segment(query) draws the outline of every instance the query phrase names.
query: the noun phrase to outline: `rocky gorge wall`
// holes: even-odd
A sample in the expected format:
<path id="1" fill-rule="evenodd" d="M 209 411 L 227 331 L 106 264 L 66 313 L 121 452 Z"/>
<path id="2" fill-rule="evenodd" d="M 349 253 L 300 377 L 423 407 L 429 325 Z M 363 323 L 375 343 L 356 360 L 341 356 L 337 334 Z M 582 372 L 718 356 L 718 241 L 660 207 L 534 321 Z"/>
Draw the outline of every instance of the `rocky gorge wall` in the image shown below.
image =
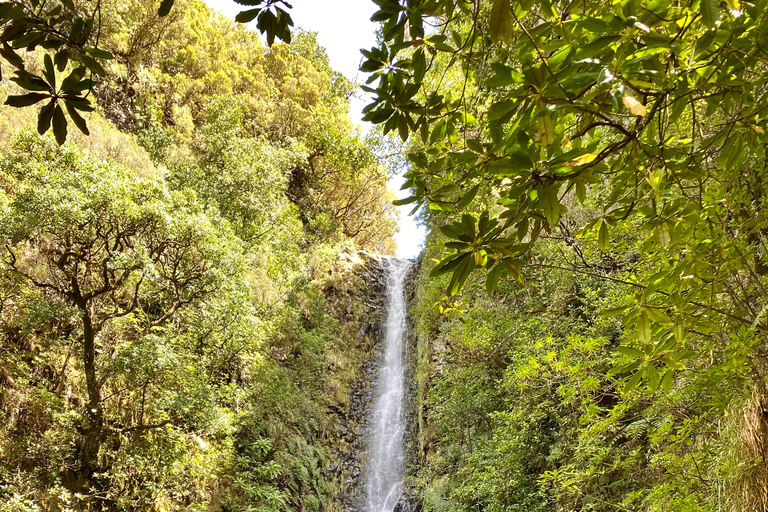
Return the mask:
<path id="1" fill-rule="evenodd" d="M 329 405 L 333 425 L 327 440 L 332 447 L 332 458 L 326 468 L 326 478 L 333 483 L 335 494 L 327 510 L 350 512 L 364 512 L 365 496 L 364 469 L 367 461 L 369 422 L 378 363 L 382 348 L 383 326 L 386 315 L 386 295 L 387 277 L 385 265 L 380 256 L 361 252 L 349 257 L 350 265 L 344 265 L 337 278 L 326 281 L 323 290 L 332 315 L 342 321 L 353 340 L 349 356 L 357 367 L 348 379 L 347 397 L 339 397 L 338 402 Z M 415 383 L 416 349 L 413 334 L 413 322 L 409 315 L 408 322 L 409 334 L 405 348 L 408 367 L 406 378 L 406 490 L 395 510 L 405 512 L 420 510 L 410 479 L 415 476 L 420 462 L 417 387 Z M 418 270 L 418 264 L 414 264 L 407 277 L 406 292 L 409 309 L 415 296 L 414 278 Z"/>
<path id="2" fill-rule="evenodd" d="M 418 364 L 418 352 L 417 339 L 415 334 L 416 324 L 412 312 L 415 308 L 417 299 L 416 288 L 416 280 L 421 268 L 421 259 L 417 259 L 412 266 L 406 281 L 405 293 L 409 313 L 407 318 L 408 334 L 405 354 L 407 363 L 405 400 L 406 404 L 405 467 L 406 471 L 405 492 L 397 507 L 395 512 L 421 512 L 421 500 L 417 496 L 415 479 L 422 462 L 420 437 L 420 405 L 419 388 L 417 376 Z"/>

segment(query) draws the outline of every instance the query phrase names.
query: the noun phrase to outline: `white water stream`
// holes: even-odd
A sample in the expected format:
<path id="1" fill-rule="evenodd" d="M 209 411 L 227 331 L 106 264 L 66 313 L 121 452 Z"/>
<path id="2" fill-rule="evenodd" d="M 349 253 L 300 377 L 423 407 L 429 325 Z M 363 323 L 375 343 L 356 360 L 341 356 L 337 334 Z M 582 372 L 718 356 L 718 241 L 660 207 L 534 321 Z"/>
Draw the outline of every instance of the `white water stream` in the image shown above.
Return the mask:
<path id="1" fill-rule="evenodd" d="M 371 421 L 369 458 L 365 476 L 366 484 L 366 512 L 392 512 L 404 492 L 405 457 L 404 453 L 405 417 L 405 341 L 407 334 L 405 295 L 404 282 L 412 262 L 405 260 L 389 258 L 384 261 L 388 272 L 387 293 L 387 317 L 384 329 L 384 353 L 378 371 Z"/>

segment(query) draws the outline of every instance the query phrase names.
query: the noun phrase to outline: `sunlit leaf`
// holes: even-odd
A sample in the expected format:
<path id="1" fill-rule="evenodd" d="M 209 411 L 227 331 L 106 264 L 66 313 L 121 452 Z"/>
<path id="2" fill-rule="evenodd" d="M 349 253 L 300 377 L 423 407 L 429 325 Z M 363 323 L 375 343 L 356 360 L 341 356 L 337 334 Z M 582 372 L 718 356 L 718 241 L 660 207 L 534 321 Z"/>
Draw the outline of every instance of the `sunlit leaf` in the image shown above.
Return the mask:
<path id="1" fill-rule="evenodd" d="M 634 115 L 639 116 L 643 116 L 647 115 L 647 110 L 644 104 L 643 104 L 634 97 L 629 95 L 624 95 L 622 100 L 626 108 Z"/>

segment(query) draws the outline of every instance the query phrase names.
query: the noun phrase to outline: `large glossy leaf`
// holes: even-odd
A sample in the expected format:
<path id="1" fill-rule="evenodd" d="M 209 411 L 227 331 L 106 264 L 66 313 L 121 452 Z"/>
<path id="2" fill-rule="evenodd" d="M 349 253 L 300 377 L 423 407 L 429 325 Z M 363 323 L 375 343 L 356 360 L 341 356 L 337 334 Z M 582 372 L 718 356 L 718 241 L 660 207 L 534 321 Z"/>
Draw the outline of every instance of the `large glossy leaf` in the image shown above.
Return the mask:
<path id="1" fill-rule="evenodd" d="M 493 0 L 490 16 L 489 27 L 490 34 L 492 39 L 497 42 L 510 42 L 512 31 L 512 19 L 510 5 L 510 0 Z"/>
<path id="2" fill-rule="evenodd" d="M 52 120 L 52 125 L 55 138 L 58 144 L 62 144 L 66 141 L 67 133 L 67 121 L 62 110 L 61 106 L 57 104 L 54 109 Z"/>
<path id="3" fill-rule="evenodd" d="M 29 106 L 51 97 L 49 94 L 37 93 L 29 93 L 21 95 L 12 95 L 7 97 L 5 104 L 14 107 L 24 107 Z"/>

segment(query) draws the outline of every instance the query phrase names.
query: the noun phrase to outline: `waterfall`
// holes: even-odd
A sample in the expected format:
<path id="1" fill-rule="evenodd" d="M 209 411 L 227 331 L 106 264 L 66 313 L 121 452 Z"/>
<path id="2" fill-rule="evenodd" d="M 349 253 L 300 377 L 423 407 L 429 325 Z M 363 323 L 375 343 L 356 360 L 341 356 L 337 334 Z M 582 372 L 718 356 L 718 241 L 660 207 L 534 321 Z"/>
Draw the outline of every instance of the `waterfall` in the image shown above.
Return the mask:
<path id="1" fill-rule="evenodd" d="M 369 454 L 365 477 L 366 485 L 366 512 L 393 512 L 404 491 L 405 457 L 403 440 L 405 433 L 405 408 L 404 404 L 406 371 L 405 366 L 405 340 L 408 334 L 407 330 L 404 282 L 411 265 L 410 261 L 391 258 L 386 258 L 385 262 L 387 269 L 387 316 L 384 328 L 384 350 L 377 377 L 369 434 Z"/>

